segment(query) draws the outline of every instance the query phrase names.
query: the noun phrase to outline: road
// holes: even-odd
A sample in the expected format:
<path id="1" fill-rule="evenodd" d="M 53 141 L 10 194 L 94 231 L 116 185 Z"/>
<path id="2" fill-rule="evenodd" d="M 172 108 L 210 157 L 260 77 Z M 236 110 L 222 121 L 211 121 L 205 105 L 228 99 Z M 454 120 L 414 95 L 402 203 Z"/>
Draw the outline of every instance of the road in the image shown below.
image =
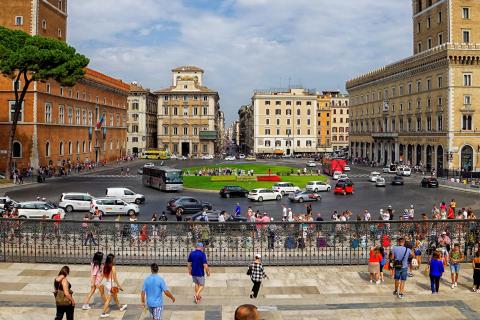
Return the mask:
<path id="1" fill-rule="evenodd" d="M 470 207 L 474 209 L 480 209 L 480 199 L 468 193 L 440 188 L 436 189 L 420 188 L 419 177 L 405 178 L 405 186 L 394 186 L 388 185 L 384 188 L 377 188 L 374 184 L 368 181 L 369 168 L 359 167 L 352 167 L 349 177 L 355 183 L 356 191 L 354 195 L 335 195 L 331 192 L 320 193 L 323 199 L 319 202 L 312 202 L 314 213 L 321 212 L 323 217 L 328 220 L 334 211 L 341 213 L 345 210 L 351 210 L 355 215 L 363 213 L 363 209 L 368 209 L 376 218 L 380 209 L 390 205 L 395 209 L 398 217 L 402 210 L 413 204 L 418 216 L 423 212 L 429 213 L 433 204 L 442 201 L 449 201 L 454 197 L 457 202 L 457 208 Z M 120 175 L 120 169 L 114 169 L 92 174 L 53 180 L 44 184 L 37 184 L 5 193 L 16 201 L 34 200 L 39 195 L 57 203 L 62 192 L 88 192 L 95 196 L 104 196 L 106 187 L 126 187 L 146 196 L 146 203 L 142 205 L 139 220 L 149 220 L 153 212 L 161 213 L 164 209 L 168 200 L 181 194 L 161 192 L 157 190 L 143 187 L 140 176 L 136 175 L 137 169 L 142 166 L 145 161 L 136 161 L 128 164 L 132 176 L 126 177 Z M 267 211 L 272 218 L 281 219 L 282 205 L 292 208 L 294 213 L 300 213 L 305 212 L 305 204 L 291 203 L 286 197 L 280 201 L 274 201 L 259 203 L 254 203 L 244 198 L 223 199 L 219 197 L 218 193 L 184 190 L 181 195 L 192 196 L 198 199 L 212 203 L 215 209 L 226 210 L 232 214 L 238 201 L 244 213 L 250 205 L 253 210 Z M 171 160 L 165 162 L 165 165 L 181 168 L 195 165 L 225 163 L 218 160 L 189 160 L 183 161 Z M 274 160 L 276 165 L 287 165 L 300 168 L 304 166 L 306 159 L 282 159 Z M 75 212 L 68 215 L 72 219 L 81 219 L 85 213 Z M 257 160 L 257 162 L 271 163 L 272 160 Z"/>

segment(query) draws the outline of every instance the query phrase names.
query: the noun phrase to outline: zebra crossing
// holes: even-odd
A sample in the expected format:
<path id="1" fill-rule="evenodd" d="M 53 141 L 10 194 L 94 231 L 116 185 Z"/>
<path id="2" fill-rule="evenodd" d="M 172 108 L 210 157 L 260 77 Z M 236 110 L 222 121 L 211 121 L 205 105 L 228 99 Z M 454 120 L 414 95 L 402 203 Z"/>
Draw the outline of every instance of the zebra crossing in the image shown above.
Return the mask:
<path id="1" fill-rule="evenodd" d="M 142 176 L 140 175 L 129 175 L 111 174 L 92 174 L 88 175 L 84 175 L 74 177 L 76 178 L 82 178 L 86 179 L 99 178 L 118 178 L 137 179 L 141 179 Z"/>

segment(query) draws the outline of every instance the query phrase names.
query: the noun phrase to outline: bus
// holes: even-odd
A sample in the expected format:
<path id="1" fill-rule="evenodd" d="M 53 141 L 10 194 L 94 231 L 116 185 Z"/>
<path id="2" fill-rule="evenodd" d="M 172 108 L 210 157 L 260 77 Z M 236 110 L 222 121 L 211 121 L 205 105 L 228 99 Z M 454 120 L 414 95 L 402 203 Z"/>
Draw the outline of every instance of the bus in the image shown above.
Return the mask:
<path id="1" fill-rule="evenodd" d="M 343 159 L 328 158 L 324 158 L 322 162 L 322 168 L 324 173 L 328 175 L 333 175 L 335 171 L 344 172 L 345 164 L 346 166 L 346 161 Z"/>
<path id="2" fill-rule="evenodd" d="M 164 150 L 150 149 L 149 150 L 145 150 L 142 154 L 140 158 L 144 159 L 157 160 L 166 160 L 170 159 L 170 156 L 168 152 Z"/>
<path id="3" fill-rule="evenodd" d="M 182 170 L 163 166 L 159 167 L 155 166 L 156 167 L 144 167 L 143 172 L 142 179 L 143 185 L 161 190 L 162 191 L 179 191 L 183 190 L 183 181 Z"/>

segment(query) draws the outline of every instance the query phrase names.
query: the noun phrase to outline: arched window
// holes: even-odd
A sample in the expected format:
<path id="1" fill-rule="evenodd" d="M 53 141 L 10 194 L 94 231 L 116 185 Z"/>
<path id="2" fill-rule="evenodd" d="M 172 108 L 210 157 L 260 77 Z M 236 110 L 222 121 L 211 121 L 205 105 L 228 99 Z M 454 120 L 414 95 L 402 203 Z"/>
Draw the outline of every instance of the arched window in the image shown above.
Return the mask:
<path id="1" fill-rule="evenodd" d="M 464 171 L 469 172 L 473 170 L 473 166 L 474 152 L 472 147 L 468 145 L 466 145 L 462 148 L 461 153 L 461 167 L 462 171 Z"/>
<path id="2" fill-rule="evenodd" d="M 60 142 L 59 147 L 59 155 L 63 155 L 64 153 L 64 146 L 63 142 Z"/>
<path id="3" fill-rule="evenodd" d="M 68 145 L 68 154 L 71 155 L 72 153 L 72 142 L 69 142 Z"/>
<path id="4" fill-rule="evenodd" d="M 86 144 L 84 140 L 82 143 L 82 153 L 85 153 L 86 149 Z"/>
<path id="5" fill-rule="evenodd" d="M 12 157 L 15 158 L 21 158 L 22 156 L 22 146 L 20 142 L 18 141 L 14 141 L 12 147 Z"/>
<path id="6" fill-rule="evenodd" d="M 45 146 L 45 155 L 46 157 L 50 157 L 50 144 L 48 141 Z"/>
<path id="7" fill-rule="evenodd" d="M 76 153 L 79 154 L 80 154 L 80 144 L 77 140 L 76 145 Z"/>

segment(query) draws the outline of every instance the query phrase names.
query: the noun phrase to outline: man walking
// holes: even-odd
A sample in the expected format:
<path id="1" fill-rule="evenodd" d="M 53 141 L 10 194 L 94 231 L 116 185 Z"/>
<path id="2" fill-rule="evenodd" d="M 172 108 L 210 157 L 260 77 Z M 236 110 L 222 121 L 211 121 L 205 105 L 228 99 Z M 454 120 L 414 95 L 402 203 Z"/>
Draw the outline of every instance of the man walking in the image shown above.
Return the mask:
<path id="1" fill-rule="evenodd" d="M 153 320 L 161 320 L 164 302 L 163 299 L 163 294 L 164 294 L 171 299 L 174 304 L 176 299 L 170 291 L 169 291 L 164 279 L 158 275 L 159 268 L 157 264 L 153 263 L 151 266 L 151 274 L 144 281 L 144 282 L 141 294 L 141 303 L 143 308 L 147 306 L 149 310 Z"/>
<path id="2" fill-rule="evenodd" d="M 195 286 L 194 289 L 194 301 L 197 305 L 202 298 L 200 294 L 205 286 L 205 273 L 209 278 L 210 273 L 207 261 L 207 257 L 203 251 L 204 247 L 203 243 L 199 242 L 196 246 L 196 250 L 190 252 L 188 259 L 188 273 L 192 276 L 192 280 Z"/>
<path id="3" fill-rule="evenodd" d="M 236 217 L 240 217 L 241 215 L 241 208 L 239 204 L 240 203 L 237 203 L 235 209 L 235 215 Z"/>
<path id="4" fill-rule="evenodd" d="M 412 256 L 412 252 L 409 248 L 405 247 L 405 238 L 398 238 L 398 245 L 393 248 L 394 264 L 395 273 L 394 277 L 395 281 L 395 290 L 393 294 L 398 296 L 400 299 L 404 299 L 404 288 L 408 273 L 408 257 Z"/>

